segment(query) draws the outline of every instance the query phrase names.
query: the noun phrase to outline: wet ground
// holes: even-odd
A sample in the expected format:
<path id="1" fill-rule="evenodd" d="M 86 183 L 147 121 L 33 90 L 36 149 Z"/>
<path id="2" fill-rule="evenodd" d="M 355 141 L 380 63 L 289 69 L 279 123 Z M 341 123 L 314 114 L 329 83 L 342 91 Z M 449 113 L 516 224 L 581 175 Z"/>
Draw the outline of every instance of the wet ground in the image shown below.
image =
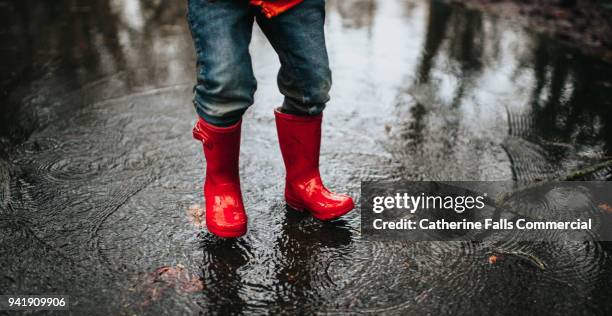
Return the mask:
<path id="1" fill-rule="evenodd" d="M 556 37 L 560 41 L 574 45 L 584 53 L 591 54 L 612 62 L 612 21 L 610 17 L 612 13 L 612 1 L 544 0 L 525 1 L 521 0 L 445 0 L 448 2 L 452 2 L 500 16 L 509 18 L 539 32 L 546 33 Z"/>
<path id="2" fill-rule="evenodd" d="M 253 36 L 252 53 L 259 86 L 256 104 L 247 112 L 244 123 L 241 162 L 242 187 L 250 221 L 248 236 L 234 241 L 218 240 L 200 227 L 204 163 L 199 143 L 192 140 L 190 130 L 196 119 L 190 100 L 195 75 L 193 46 L 184 19 L 184 1 L 42 1 L 0 1 L 0 41 L 2 108 L 0 131 L 0 293 L 5 294 L 70 294 L 74 314 L 193 313 L 288 313 L 457 314 L 503 313 L 604 314 L 612 313 L 612 249 L 605 243 L 430 243 L 366 242 L 360 238 L 358 209 L 339 222 L 325 224 L 286 210 L 282 197 L 283 166 L 273 124 L 273 109 L 282 99 L 275 86 L 278 59 L 258 29 Z M 427 1 L 328 0 L 327 38 L 334 79 L 332 99 L 326 111 L 321 161 L 323 178 L 329 186 L 358 198 L 361 179 L 451 180 L 511 180 L 520 185 L 550 178 L 612 179 L 611 168 L 583 171 L 612 157 L 612 67 L 510 22 L 458 7 Z"/>

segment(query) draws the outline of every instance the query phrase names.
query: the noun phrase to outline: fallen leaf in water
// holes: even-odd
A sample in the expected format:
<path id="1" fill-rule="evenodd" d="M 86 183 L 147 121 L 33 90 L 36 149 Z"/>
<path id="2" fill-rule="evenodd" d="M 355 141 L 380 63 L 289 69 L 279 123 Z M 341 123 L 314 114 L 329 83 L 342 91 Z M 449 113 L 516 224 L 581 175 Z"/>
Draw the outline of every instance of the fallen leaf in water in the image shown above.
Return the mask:
<path id="1" fill-rule="evenodd" d="M 152 272 L 145 275 L 142 284 L 142 291 L 144 292 L 145 298 L 142 304 L 144 306 L 150 304 L 150 302 L 160 300 L 167 289 L 172 289 L 177 293 L 182 294 L 198 292 L 204 290 L 204 284 L 200 277 L 192 274 L 182 265 L 178 264 L 176 267 L 167 266 L 159 267 Z"/>
<path id="2" fill-rule="evenodd" d="M 424 302 L 430 298 L 430 294 L 432 290 L 433 289 L 429 289 L 422 291 L 420 294 L 415 297 L 415 301 L 419 303 L 423 303 Z"/>
<path id="3" fill-rule="evenodd" d="M 200 204 L 192 204 L 187 211 L 187 215 L 190 221 L 191 222 L 196 226 L 201 227 L 203 223 L 202 219 L 205 213 L 203 208 L 202 208 Z"/>
<path id="4" fill-rule="evenodd" d="M 296 276 L 294 274 L 288 273 L 286 275 L 287 278 L 287 282 L 292 283 L 294 283 L 296 280 Z"/>
<path id="5" fill-rule="evenodd" d="M 533 267 L 537 268 L 541 270 L 546 270 L 547 266 L 545 262 L 541 259 L 535 255 L 530 253 L 519 251 L 510 251 L 500 250 L 497 254 L 491 255 L 488 259 L 488 263 L 493 264 L 500 263 L 501 261 L 514 260 L 511 262 L 518 264 L 522 264 L 526 263 Z"/>
<path id="6" fill-rule="evenodd" d="M 609 205 L 605 203 L 603 203 L 599 205 L 599 208 L 604 211 L 610 213 L 612 213 L 612 206 Z"/>
<path id="7" fill-rule="evenodd" d="M 498 260 L 498 257 L 495 255 L 491 255 L 488 259 L 488 263 L 494 265 L 492 264 L 496 264 Z"/>

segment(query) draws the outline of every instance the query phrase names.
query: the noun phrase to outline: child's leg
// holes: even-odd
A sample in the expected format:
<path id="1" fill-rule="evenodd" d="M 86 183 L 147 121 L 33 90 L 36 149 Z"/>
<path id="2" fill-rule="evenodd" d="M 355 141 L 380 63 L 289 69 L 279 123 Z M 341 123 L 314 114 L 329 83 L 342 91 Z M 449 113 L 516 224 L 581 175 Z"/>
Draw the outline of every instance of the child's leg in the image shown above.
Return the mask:
<path id="1" fill-rule="evenodd" d="M 281 68 L 278 75 L 278 83 L 280 91 L 285 97 L 282 108 L 283 112 L 298 115 L 319 115 L 325 107 L 325 103 L 329 100 L 329 92 L 331 85 L 331 73 L 329 66 L 324 34 L 325 0 L 305 0 L 304 2 L 276 17 L 268 19 L 261 15 L 257 16 L 256 20 L 278 54 L 281 61 Z"/>
<path id="2" fill-rule="evenodd" d="M 198 67 L 194 101 L 198 115 L 202 118 L 196 124 L 193 130 L 194 137 L 202 142 L 206 161 L 206 178 L 204 186 L 204 192 L 206 204 L 206 225 L 211 233 L 221 237 L 239 237 L 247 232 L 247 217 L 241 195 L 239 171 L 239 159 L 241 132 L 240 118 L 244 112 L 253 102 L 253 95 L 256 88 L 256 82 L 254 77 L 248 48 L 251 38 L 254 13 L 247 1 L 223 0 L 216 1 L 204 0 L 188 0 L 188 19 L 196 50 Z"/>
<path id="3" fill-rule="evenodd" d="M 325 0 L 306 0 L 302 3 L 278 16 L 268 20 L 258 15 L 258 22 L 280 57 L 281 67 L 278 77 L 278 85 L 285 98 L 281 112 L 275 111 L 276 123 L 281 151 L 286 170 L 285 199 L 288 205 L 294 209 L 310 211 L 313 216 L 321 220 L 332 220 L 344 215 L 354 208 L 354 202 L 349 196 L 332 192 L 325 187 L 320 177 L 319 164 L 321 137 L 322 112 L 329 97 L 329 91 L 331 84 L 331 72 L 329 68 L 324 36 Z"/>
<path id="4" fill-rule="evenodd" d="M 247 1 L 223 1 L 189 0 L 187 17 L 192 34 L 197 55 L 197 83 L 194 89 L 194 102 L 198 115 L 211 124 L 219 126 L 230 126 L 239 121 L 242 115 L 253 102 L 253 96 L 256 89 L 256 82 L 252 69 L 251 59 L 248 48 L 251 40 L 253 22 L 254 18 L 253 8 L 249 6 Z"/>

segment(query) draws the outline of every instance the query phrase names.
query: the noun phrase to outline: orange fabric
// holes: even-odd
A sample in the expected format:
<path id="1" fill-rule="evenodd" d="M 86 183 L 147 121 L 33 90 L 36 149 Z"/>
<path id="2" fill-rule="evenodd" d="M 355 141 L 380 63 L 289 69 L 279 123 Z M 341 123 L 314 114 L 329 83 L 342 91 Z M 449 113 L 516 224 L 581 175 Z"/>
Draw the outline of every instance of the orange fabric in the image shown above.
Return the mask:
<path id="1" fill-rule="evenodd" d="M 305 0 L 274 0 L 276 1 L 268 0 L 250 0 L 250 4 L 261 7 L 262 11 L 267 18 L 271 18 L 280 14 L 288 10 L 298 4 Z"/>

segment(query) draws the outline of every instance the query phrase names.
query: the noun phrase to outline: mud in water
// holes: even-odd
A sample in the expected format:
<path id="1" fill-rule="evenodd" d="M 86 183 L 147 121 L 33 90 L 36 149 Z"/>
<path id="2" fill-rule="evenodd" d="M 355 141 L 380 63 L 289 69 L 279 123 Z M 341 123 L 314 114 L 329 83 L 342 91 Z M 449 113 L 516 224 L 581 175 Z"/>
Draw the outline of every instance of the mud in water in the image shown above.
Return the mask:
<path id="1" fill-rule="evenodd" d="M 433 243 L 365 242 L 359 236 L 359 210 L 334 223 L 322 223 L 286 209 L 282 196 L 284 172 L 273 120 L 273 108 L 283 100 L 276 87 L 277 56 L 256 27 L 251 51 L 259 86 L 255 103 L 244 118 L 241 160 L 242 189 L 250 220 L 248 236 L 235 240 L 218 240 L 201 227 L 204 164 L 200 144 L 190 138 L 196 116 L 190 101 L 195 77 L 194 51 L 184 18 L 184 1 L 0 1 L 2 57 L 0 136 L 0 290 L 2 294 L 70 294 L 73 313 L 111 314 L 244 313 L 311 313 L 462 314 L 501 313 L 610 314 L 612 289 L 611 246 L 605 243 Z M 612 158 L 612 67 L 508 21 L 434 1 L 328 0 L 327 38 L 334 79 L 331 101 L 325 113 L 321 171 L 328 186 L 358 198 L 361 179 L 453 180 L 512 180 L 518 184 L 577 175 L 582 179 L 611 180 L 612 170 L 604 168 L 585 173 L 576 172 Z"/>

